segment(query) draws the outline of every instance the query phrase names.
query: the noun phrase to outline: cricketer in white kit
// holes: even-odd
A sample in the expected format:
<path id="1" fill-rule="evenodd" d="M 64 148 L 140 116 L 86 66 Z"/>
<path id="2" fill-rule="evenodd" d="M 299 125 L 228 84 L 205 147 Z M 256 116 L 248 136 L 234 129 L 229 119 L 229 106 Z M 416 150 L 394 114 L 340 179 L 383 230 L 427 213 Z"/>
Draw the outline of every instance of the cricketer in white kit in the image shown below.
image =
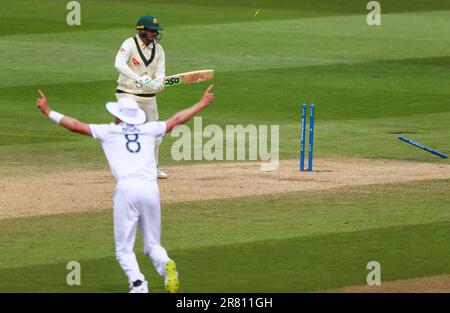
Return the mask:
<path id="1" fill-rule="evenodd" d="M 44 94 L 40 91 L 40 97 L 37 101 L 37 105 L 41 112 L 62 126 L 76 133 L 91 136 L 100 141 L 113 175 L 117 182 L 113 198 L 114 233 L 116 258 L 127 276 L 132 293 L 148 293 L 148 284 L 139 268 L 134 251 L 137 228 L 140 223 L 142 235 L 144 252 L 151 260 L 158 273 L 164 277 L 165 288 L 167 292 L 177 292 L 179 288 L 179 279 L 175 262 L 170 259 L 165 248 L 161 246 L 161 215 L 160 196 L 157 181 L 157 171 L 154 154 L 154 150 L 156 138 L 161 137 L 172 130 L 175 126 L 186 122 L 199 112 L 205 108 L 215 99 L 211 90 L 214 85 L 210 85 L 199 101 L 191 107 L 177 113 L 166 121 L 145 123 L 145 113 L 132 98 L 124 97 L 117 102 L 108 102 L 105 107 L 115 118 L 115 124 L 86 124 L 72 118 L 51 110 Z"/>
<path id="2" fill-rule="evenodd" d="M 162 35 L 160 32 L 162 29 L 157 18 L 153 16 L 147 15 L 138 19 L 136 26 L 137 34 L 133 37 L 126 39 L 122 44 L 115 58 L 115 67 L 119 74 L 117 82 L 116 97 L 118 101 L 123 97 L 131 97 L 137 102 L 139 106 L 146 114 L 146 122 L 159 120 L 156 95 L 164 89 L 165 67 L 165 55 L 164 50 L 159 41 Z M 159 147 L 162 142 L 162 137 L 157 137 L 155 144 L 155 156 L 158 178 L 166 178 L 169 176 L 158 167 L 158 161 Z"/>

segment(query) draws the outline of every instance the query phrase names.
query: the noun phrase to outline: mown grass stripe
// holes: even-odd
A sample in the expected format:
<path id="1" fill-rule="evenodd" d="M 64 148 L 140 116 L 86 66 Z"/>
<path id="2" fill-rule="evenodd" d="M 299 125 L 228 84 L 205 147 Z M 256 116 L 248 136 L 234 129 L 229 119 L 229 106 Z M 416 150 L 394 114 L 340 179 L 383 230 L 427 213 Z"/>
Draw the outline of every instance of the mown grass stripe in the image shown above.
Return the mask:
<path id="1" fill-rule="evenodd" d="M 259 241 L 182 250 L 172 250 L 168 253 L 177 261 L 182 281 L 183 292 L 301 292 L 332 288 L 355 284 L 364 284 L 368 273 L 366 266 L 369 261 L 378 261 L 381 265 L 382 281 L 437 275 L 450 272 L 448 257 L 450 250 L 448 240 L 450 223 L 438 223 L 380 228 L 366 231 L 350 232 L 306 237 Z M 42 265 L 0 270 L 0 291 L 41 292 L 125 292 L 127 286 L 125 277 L 115 259 L 111 256 L 91 259 L 79 259 L 82 271 L 82 285 L 78 287 L 70 287 L 66 285 L 65 278 L 68 272 L 65 268 L 66 263 L 55 263 Z M 157 275 L 148 259 L 140 252 L 139 258 L 142 269 L 150 283 L 152 292 L 163 292 L 162 278 Z"/>
<path id="2" fill-rule="evenodd" d="M 392 227 L 449 221 L 448 198 L 449 180 L 438 180 L 367 186 L 323 191 L 302 192 L 238 198 L 167 204 L 163 204 L 163 242 L 168 249 L 178 251 L 200 247 L 299 237 L 306 237 L 345 232 L 362 231 L 386 227 Z M 51 260 L 55 262 L 71 258 L 83 259 L 113 254 L 112 211 L 108 211 L 88 212 L 0 220 L 0 268 L 33 264 L 45 264 Z M 28 254 L 28 258 L 21 258 L 22 254 Z M 142 249 L 138 243 L 137 250 Z"/>

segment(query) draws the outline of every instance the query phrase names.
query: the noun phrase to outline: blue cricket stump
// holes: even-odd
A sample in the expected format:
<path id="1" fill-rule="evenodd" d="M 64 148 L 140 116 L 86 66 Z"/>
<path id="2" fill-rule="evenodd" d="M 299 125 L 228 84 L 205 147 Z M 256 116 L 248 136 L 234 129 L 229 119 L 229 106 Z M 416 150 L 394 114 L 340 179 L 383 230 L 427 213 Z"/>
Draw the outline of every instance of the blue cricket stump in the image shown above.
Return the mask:
<path id="1" fill-rule="evenodd" d="M 407 138 L 403 136 L 399 136 L 398 139 L 399 139 L 410 144 L 418 147 L 426 151 L 439 156 L 442 158 L 447 158 L 449 157 L 445 154 L 431 148 L 421 144 L 411 139 Z"/>
<path id="2" fill-rule="evenodd" d="M 315 108 L 314 104 L 311 104 L 310 115 L 310 119 L 309 138 L 309 145 L 308 164 L 308 172 L 312 172 L 313 168 L 313 158 L 314 138 L 314 124 L 315 112 Z"/>
<path id="3" fill-rule="evenodd" d="M 301 128 L 300 154 L 300 170 L 301 172 L 305 171 L 305 162 L 306 134 L 307 112 L 307 104 L 302 104 Z M 308 155 L 308 166 L 307 171 L 312 172 L 313 170 L 313 159 L 314 137 L 314 123 L 315 113 L 314 104 L 311 104 L 310 118 L 309 123 L 309 141 L 308 150 L 309 148 Z"/>
<path id="4" fill-rule="evenodd" d="M 305 151 L 306 128 L 306 117 L 307 105 L 305 104 L 303 104 L 302 108 L 301 127 L 301 134 L 300 153 L 300 171 L 304 171 Z"/>

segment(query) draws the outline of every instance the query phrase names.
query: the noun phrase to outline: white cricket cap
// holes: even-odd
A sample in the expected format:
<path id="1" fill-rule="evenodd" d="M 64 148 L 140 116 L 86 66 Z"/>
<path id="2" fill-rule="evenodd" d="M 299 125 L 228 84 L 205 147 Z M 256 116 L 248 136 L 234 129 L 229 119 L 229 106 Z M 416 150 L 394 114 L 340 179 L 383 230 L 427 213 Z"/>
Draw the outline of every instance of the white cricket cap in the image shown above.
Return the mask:
<path id="1" fill-rule="evenodd" d="M 118 118 L 122 121 L 128 124 L 138 125 L 144 123 L 146 119 L 146 115 L 144 111 L 140 109 L 136 101 L 131 98 L 127 97 L 123 97 L 117 102 L 110 102 L 106 103 L 106 109 L 113 115 Z"/>

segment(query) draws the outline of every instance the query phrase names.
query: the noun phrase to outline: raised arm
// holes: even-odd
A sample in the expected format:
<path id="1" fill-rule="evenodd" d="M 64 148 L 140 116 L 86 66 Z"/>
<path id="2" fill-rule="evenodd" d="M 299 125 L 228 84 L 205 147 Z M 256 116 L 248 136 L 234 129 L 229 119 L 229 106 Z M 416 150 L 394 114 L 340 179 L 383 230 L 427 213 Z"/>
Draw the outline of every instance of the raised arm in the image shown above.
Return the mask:
<path id="1" fill-rule="evenodd" d="M 41 112 L 62 126 L 73 132 L 89 136 L 92 136 L 91 130 L 88 124 L 83 123 L 71 117 L 63 115 L 57 112 L 51 110 L 49 106 L 46 98 L 43 92 L 39 90 L 40 97 L 38 99 L 36 103 Z"/>
<path id="2" fill-rule="evenodd" d="M 170 132 L 173 128 L 177 125 L 183 124 L 191 119 L 192 117 L 205 108 L 214 100 L 214 95 L 211 91 L 214 85 L 210 85 L 203 95 L 201 99 L 195 104 L 191 107 L 182 111 L 178 112 L 172 117 L 166 121 L 166 133 Z"/>

